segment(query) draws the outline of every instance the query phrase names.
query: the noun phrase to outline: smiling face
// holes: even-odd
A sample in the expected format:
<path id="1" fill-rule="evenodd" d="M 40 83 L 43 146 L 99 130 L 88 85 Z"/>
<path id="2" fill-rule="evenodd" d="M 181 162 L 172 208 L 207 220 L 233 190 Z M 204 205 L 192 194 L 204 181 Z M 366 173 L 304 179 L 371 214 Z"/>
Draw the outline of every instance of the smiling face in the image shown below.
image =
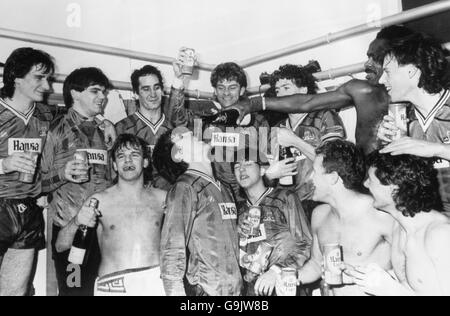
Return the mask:
<path id="1" fill-rule="evenodd" d="M 49 92 L 51 88 L 49 80 L 52 74 L 49 74 L 46 69 L 43 68 L 42 65 L 34 65 L 30 71 L 24 78 L 15 78 L 15 90 L 14 95 L 19 95 L 24 96 L 32 102 L 39 102 L 43 101 L 45 94 Z"/>
<path id="2" fill-rule="evenodd" d="M 392 102 L 398 102 L 411 101 L 410 96 L 413 91 L 418 88 L 418 86 L 420 75 L 420 71 L 412 65 L 400 65 L 395 57 L 391 55 L 387 55 L 384 60 L 383 69 L 383 74 L 379 82 L 385 86 L 391 98 Z"/>
<path id="3" fill-rule="evenodd" d="M 245 88 L 240 86 L 240 84 L 235 80 L 223 80 L 218 82 L 217 86 L 215 89 L 215 93 L 217 97 L 218 101 L 223 107 L 227 107 L 232 105 L 238 102 L 240 97 L 244 95 L 245 91 Z"/>
<path id="4" fill-rule="evenodd" d="M 127 181 L 134 181 L 139 179 L 143 176 L 144 168 L 148 167 L 149 161 L 144 158 L 142 149 L 127 146 L 119 149 L 116 153 L 116 160 L 113 165 L 115 170 L 118 174 L 120 179 Z"/>
<path id="5" fill-rule="evenodd" d="M 373 85 L 377 85 L 383 73 L 383 55 L 387 45 L 387 40 L 377 39 L 370 44 L 367 54 L 368 59 L 364 65 L 366 74 L 366 78 L 369 82 L 369 83 Z"/>
<path id="6" fill-rule="evenodd" d="M 139 95 L 138 93 L 140 107 L 148 111 L 153 110 L 159 109 L 162 103 L 163 89 L 159 80 L 157 76 L 152 74 L 153 75 L 149 75 L 143 76 L 139 78 Z"/>
<path id="7" fill-rule="evenodd" d="M 85 117 L 91 118 L 103 113 L 104 109 L 106 105 L 107 97 L 107 91 L 104 86 L 97 85 L 93 85 L 80 92 L 72 89 L 72 95 L 74 102 L 74 108 L 78 110 L 81 114 L 87 116 Z"/>
<path id="8" fill-rule="evenodd" d="M 397 187 L 393 185 L 383 185 L 377 177 L 375 173 L 376 169 L 374 167 L 370 167 L 368 173 L 368 177 L 364 184 L 365 187 L 369 189 L 374 199 L 374 207 L 381 210 L 386 210 L 390 208 L 395 208 L 395 203 L 393 199 L 393 195 Z"/>
<path id="9" fill-rule="evenodd" d="M 276 82 L 275 86 L 275 90 L 277 97 L 289 96 L 297 94 L 306 94 L 308 90 L 306 87 L 299 87 L 295 84 L 293 80 L 287 79 L 281 79 Z"/>

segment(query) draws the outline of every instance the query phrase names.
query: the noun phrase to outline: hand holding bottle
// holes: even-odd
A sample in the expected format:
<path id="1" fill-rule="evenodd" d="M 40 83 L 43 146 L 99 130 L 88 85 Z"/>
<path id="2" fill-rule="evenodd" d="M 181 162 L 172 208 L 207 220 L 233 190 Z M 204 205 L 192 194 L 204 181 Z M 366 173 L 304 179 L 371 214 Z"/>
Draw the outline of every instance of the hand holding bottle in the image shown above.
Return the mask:
<path id="1" fill-rule="evenodd" d="M 94 208 L 90 205 L 90 201 L 86 201 L 82 208 L 80 210 L 76 217 L 76 222 L 78 226 L 83 225 L 88 227 L 91 228 L 95 227 L 97 222 L 97 218 L 101 216 L 101 213 L 96 209 L 98 208 Z"/>

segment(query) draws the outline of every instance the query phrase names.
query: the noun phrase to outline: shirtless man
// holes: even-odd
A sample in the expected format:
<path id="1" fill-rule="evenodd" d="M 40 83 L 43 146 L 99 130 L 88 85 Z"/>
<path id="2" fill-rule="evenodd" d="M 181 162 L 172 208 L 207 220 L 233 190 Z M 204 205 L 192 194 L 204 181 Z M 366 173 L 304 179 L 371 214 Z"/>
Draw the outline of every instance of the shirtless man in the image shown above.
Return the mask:
<path id="1" fill-rule="evenodd" d="M 390 216 L 376 210 L 373 206 L 373 199 L 368 195 L 361 193 L 365 174 L 364 155 L 351 143 L 339 140 L 326 143 L 317 149 L 317 156 L 314 162 L 312 179 L 315 188 L 313 196 L 313 200 L 327 203 L 316 208 L 313 213 L 312 220 L 313 246 L 311 258 L 299 272 L 299 281 L 303 284 L 313 283 L 322 277 L 323 251 L 323 246 L 327 244 L 340 244 L 343 249 L 343 257 L 346 263 L 352 266 L 358 266 L 372 263 L 376 263 L 387 270 L 391 268 L 390 252 L 391 248 L 390 243 L 394 222 Z M 332 288 L 333 294 L 337 296 L 354 296 L 364 295 L 363 291 L 353 284 Z"/>
<path id="2" fill-rule="evenodd" d="M 150 166 L 150 161 L 146 154 L 148 145 L 141 139 L 131 134 L 122 134 L 118 138 L 112 150 L 113 167 L 118 174 L 118 183 L 112 187 L 91 197 L 99 200 L 99 207 L 102 212 L 97 230 L 101 254 L 101 263 L 95 289 L 95 296 L 165 296 L 163 285 L 160 278 L 159 257 L 159 251 L 163 213 L 163 206 L 167 192 L 151 187 L 145 187 L 144 182 L 144 169 Z M 94 211 L 86 206 L 80 211 L 81 216 L 89 214 L 91 224 L 96 215 Z"/>
<path id="3" fill-rule="evenodd" d="M 392 262 L 398 282 L 380 267 L 375 265 L 358 269 L 350 273 L 362 290 L 369 294 L 382 296 L 391 295 L 396 296 L 415 295 L 446 296 L 450 295 L 450 250 L 448 246 L 450 242 L 450 221 L 447 217 L 440 213 L 442 206 L 439 196 L 438 183 L 432 161 L 408 155 L 397 156 L 375 153 L 369 158 L 369 177 L 366 184 L 374 197 L 374 206 L 379 209 L 390 214 L 396 221 L 394 229 L 392 249 Z"/>
<path id="4" fill-rule="evenodd" d="M 370 45 L 367 54 L 369 59 L 365 64 L 365 70 L 367 74 L 367 81 L 359 80 L 352 80 L 340 87 L 335 91 L 314 95 L 297 95 L 280 98 L 254 98 L 247 100 L 241 100 L 231 108 L 237 108 L 241 113 L 241 118 L 251 112 L 257 112 L 263 110 L 269 110 L 287 113 L 307 113 L 327 109 L 340 109 L 354 105 L 357 113 L 357 123 L 355 135 L 357 144 L 363 148 L 365 155 L 378 148 L 377 137 L 377 132 L 378 126 L 384 115 L 388 112 L 389 96 L 384 86 L 377 84 L 383 72 L 382 67 L 384 53 L 388 44 L 392 39 L 405 36 L 413 32 L 405 27 L 397 26 L 391 26 L 382 30 L 378 33 L 377 37 Z"/>

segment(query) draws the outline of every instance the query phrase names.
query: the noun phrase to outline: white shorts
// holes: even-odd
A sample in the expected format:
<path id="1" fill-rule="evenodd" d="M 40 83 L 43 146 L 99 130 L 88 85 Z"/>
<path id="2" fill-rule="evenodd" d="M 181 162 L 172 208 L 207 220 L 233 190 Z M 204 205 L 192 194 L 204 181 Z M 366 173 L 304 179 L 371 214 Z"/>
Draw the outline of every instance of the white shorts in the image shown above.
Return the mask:
<path id="1" fill-rule="evenodd" d="M 95 285 L 94 296 L 165 296 L 165 293 L 162 281 L 160 275 L 160 267 L 146 268 L 125 270 L 97 278 Z"/>

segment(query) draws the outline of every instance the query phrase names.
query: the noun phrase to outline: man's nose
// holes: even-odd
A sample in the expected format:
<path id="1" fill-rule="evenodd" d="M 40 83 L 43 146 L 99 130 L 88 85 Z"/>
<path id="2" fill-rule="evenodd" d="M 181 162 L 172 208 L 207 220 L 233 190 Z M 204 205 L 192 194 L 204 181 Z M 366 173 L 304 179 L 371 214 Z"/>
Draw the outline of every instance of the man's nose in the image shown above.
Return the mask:
<path id="1" fill-rule="evenodd" d="M 385 85 L 386 86 L 388 82 L 386 72 L 383 71 L 381 78 L 380 77 L 379 82 L 381 85 Z"/>
<path id="2" fill-rule="evenodd" d="M 46 90 L 44 91 L 48 91 L 52 88 L 51 87 L 50 83 L 48 79 L 47 79 L 43 80 L 43 82 L 42 87 Z"/>

